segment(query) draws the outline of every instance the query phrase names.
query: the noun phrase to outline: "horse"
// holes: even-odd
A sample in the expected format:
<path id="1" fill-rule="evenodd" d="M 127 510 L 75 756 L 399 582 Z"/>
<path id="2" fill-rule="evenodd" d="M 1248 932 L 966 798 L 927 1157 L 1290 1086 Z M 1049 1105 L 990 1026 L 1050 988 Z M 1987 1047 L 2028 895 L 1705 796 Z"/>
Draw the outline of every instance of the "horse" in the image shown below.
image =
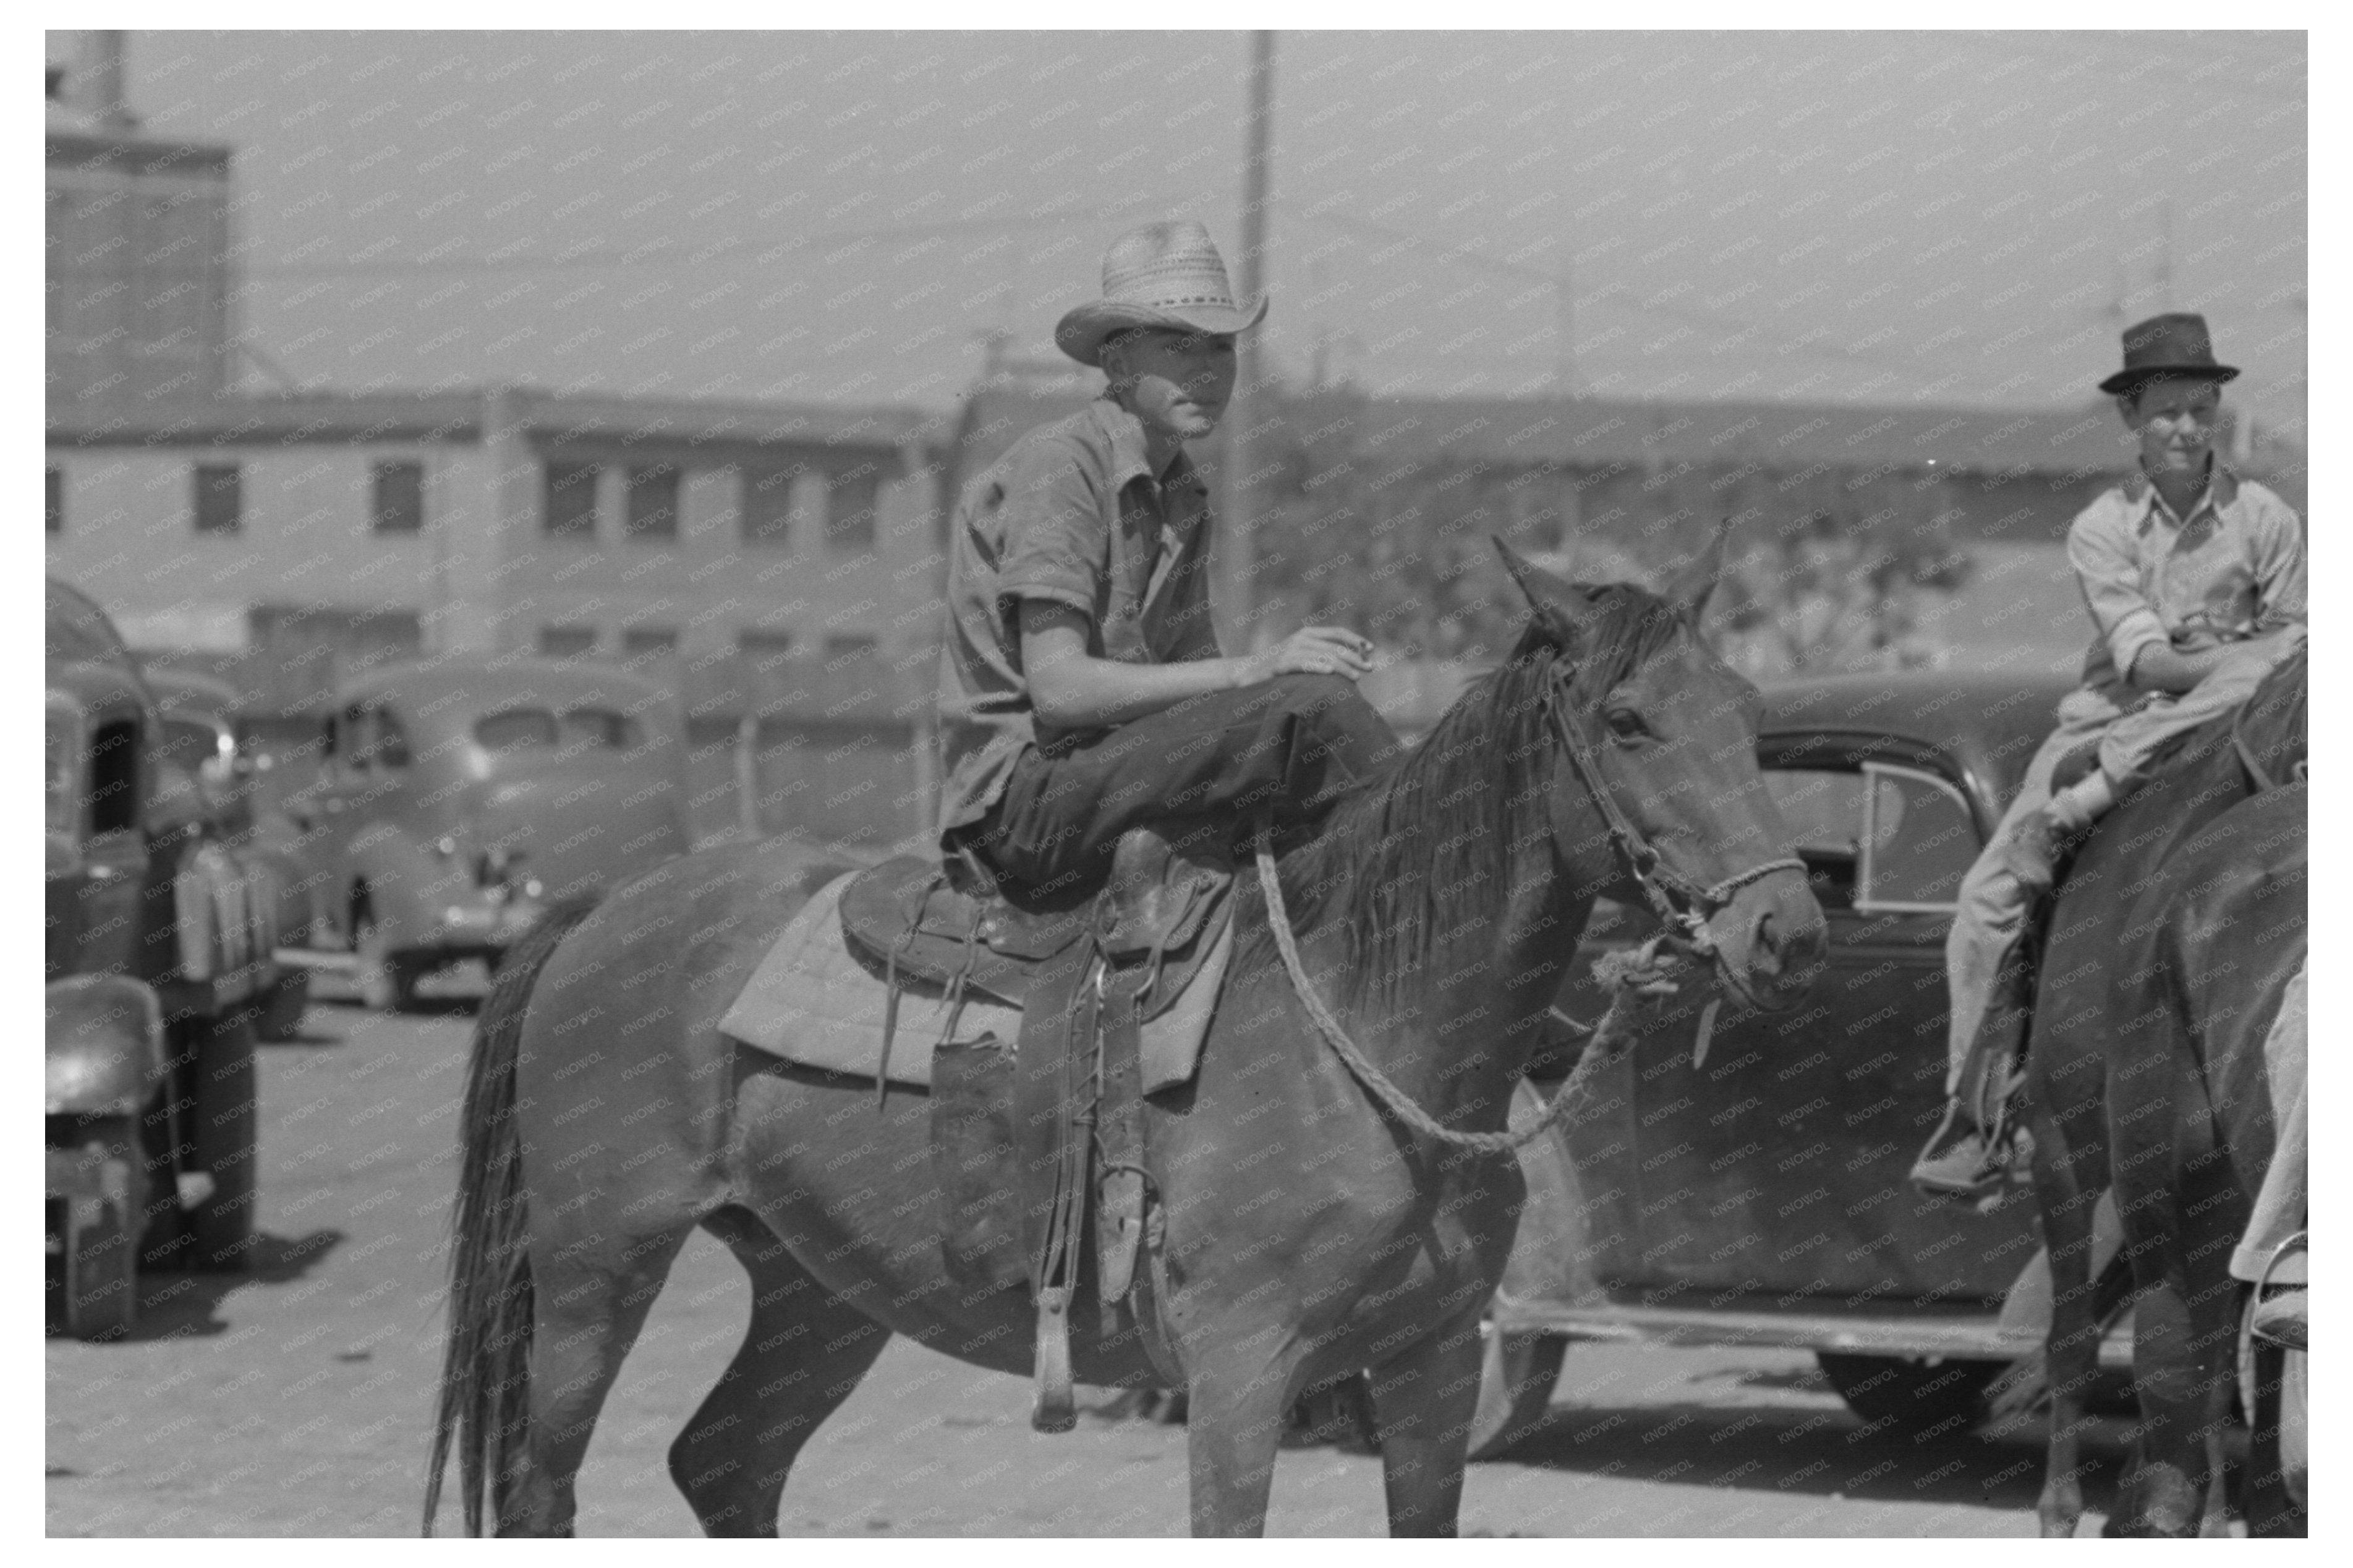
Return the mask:
<path id="1" fill-rule="evenodd" d="M 2091 834 L 2059 885 L 2039 966 L 2028 1052 L 2025 1124 L 2031 1139 L 2033 1185 L 2052 1269 L 2052 1306 L 2044 1351 L 2052 1401 L 2045 1477 L 2037 1509 L 2042 1535 L 2072 1536 L 2083 1515 L 2080 1440 L 2105 1318 L 2092 1273 L 2094 1205 L 2110 1182 L 2120 1146 L 2139 1152 L 2149 1137 L 2212 1143 L 2203 1096 L 2173 1106 L 2138 1087 L 2158 1075 L 2133 1026 L 2152 1006 L 2130 954 L 2150 918 L 2144 902 L 2171 860 L 2211 822 L 2289 776 L 2306 747 L 2306 661 L 2300 652 L 2281 663 L 2242 709 L 2188 734 L 2145 787 L 2121 803 Z M 2135 1365 L 2144 1407 L 2163 1412 L 2155 1437 L 2165 1457 L 2140 1479 L 2147 1442 L 2137 1445 L 2123 1517 L 2111 1520 L 2112 1533 L 2196 1533 L 2201 1516 L 2219 1517 L 2221 1499 L 2212 1424 L 2181 1423 L 2179 1354 L 2230 1303 L 2160 1290 L 2137 1308 Z M 2168 1203 L 2143 1207 L 2143 1245 L 2168 1246 L 2147 1229 L 2171 1224 Z M 2199 1433 L 2200 1456 L 2184 1461 L 2175 1440 L 2185 1428 Z M 2137 1285 L 2151 1281 L 2158 1256 L 2147 1254 L 2132 1262 Z M 2160 1172 L 2130 1171 L 2135 1185 L 2174 1176 L 2172 1166 Z M 2126 1102 L 2143 1121 L 2119 1124 Z"/>
<path id="2" fill-rule="evenodd" d="M 682 1243 L 698 1224 L 729 1246 L 753 1280 L 754 1304 L 743 1346 L 669 1452 L 670 1471 L 709 1535 L 774 1535 L 785 1479 L 805 1442 L 855 1388 L 892 1332 L 979 1366 L 1026 1375 L 1035 1310 L 1026 1287 L 973 1290 L 945 1272 L 922 1092 L 877 1098 L 872 1080 L 801 1069 L 723 1038 L 714 1027 L 786 921 L 845 865 L 788 838 L 689 854 L 618 890 L 571 929 L 544 932 L 505 966 L 478 1022 L 464 1098 L 448 1330 L 424 1513 L 429 1534 L 450 1452 L 458 1454 L 466 1530 L 480 1533 L 485 1485 L 498 1534 L 571 1534 L 576 1478 L 598 1411 Z M 1720 566 L 1722 535 L 1666 592 L 1566 581 L 1504 552 L 1531 613 L 1511 653 L 1389 771 L 1358 784 L 1273 870 L 1305 969 L 1364 1058 L 1454 1139 L 1502 1134 L 1512 1093 L 1597 896 L 1668 898 L 1736 1002 L 1788 1008 L 1821 967 L 1824 923 L 1755 760 L 1758 694 L 1707 650 L 1695 621 Z M 1144 1268 L 1187 1402 L 1191 1530 L 1198 1535 L 1261 1535 L 1285 1411 L 1302 1390 L 1370 1368 L 1392 1533 L 1453 1534 L 1480 1371 L 1480 1318 L 1507 1257 L 1524 1188 L 1509 1150 L 1455 1148 L 1385 1109 L 1314 1032 L 1257 885 L 1237 882 L 1233 958 L 1194 1079 L 1146 1105 L 1146 1164 L 1165 1224 Z M 1113 1331 L 1083 1290 L 1070 1317 L 1075 1377 L 1102 1387 L 1168 1385 L 1134 1327 Z"/>
<path id="3" fill-rule="evenodd" d="M 2208 1433 L 2221 1430 L 2235 1385 L 2240 1287 L 2228 1267 L 2232 1248 L 2244 1232 L 2276 1139 L 2263 1043 L 2306 953 L 2306 786 L 2295 781 L 2237 804 L 2179 848 L 2134 904 L 2130 943 L 2111 981 L 2107 1140 L 2113 1190 L 2137 1287 L 2135 1376 L 2142 1425 L 2123 1534 L 2189 1533 L 2211 1478 Z M 2258 1419 L 2246 1511 L 2252 1534 L 2300 1532 L 2283 1489 L 2276 1431 Z"/>

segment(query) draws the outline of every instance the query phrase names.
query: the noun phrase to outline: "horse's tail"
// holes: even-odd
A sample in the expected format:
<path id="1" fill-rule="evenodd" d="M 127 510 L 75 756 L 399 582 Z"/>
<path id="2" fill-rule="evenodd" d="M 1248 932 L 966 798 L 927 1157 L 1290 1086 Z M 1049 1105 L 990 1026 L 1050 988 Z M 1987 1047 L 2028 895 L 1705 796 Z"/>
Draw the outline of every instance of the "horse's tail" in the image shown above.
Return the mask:
<path id="1" fill-rule="evenodd" d="M 460 1170 L 453 1209 L 447 1339 L 423 1510 L 423 1534 L 431 1535 L 445 1471 L 453 1446 L 459 1455 L 460 1498 L 468 1534 L 481 1535 L 486 1478 L 495 1525 L 528 1436 L 528 1361 L 533 1331 L 533 1297 L 515 1101 L 520 1038 L 530 992 L 559 942 L 593 912 L 595 900 L 584 897 L 557 905 L 507 954 L 478 1018 L 460 1115 Z"/>

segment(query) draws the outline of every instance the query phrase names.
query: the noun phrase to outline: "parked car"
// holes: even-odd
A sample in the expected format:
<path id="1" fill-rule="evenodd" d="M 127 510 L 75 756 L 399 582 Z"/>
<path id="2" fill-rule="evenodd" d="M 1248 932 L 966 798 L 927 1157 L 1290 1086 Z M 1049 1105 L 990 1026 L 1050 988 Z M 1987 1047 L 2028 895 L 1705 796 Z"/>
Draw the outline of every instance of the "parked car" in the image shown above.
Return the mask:
<path id="1" fill-rule="evenodd" d="M 598 895 L 686 849 L 683 722 L 670 690 L 610 666 L 527 658 L 443 657 L 377 667 L 342 683 L 324 723 L 318 775 L 259 826 L 260 838 L 299 860 L 304 885 L 322 890 L 303 959 L 349 954 L 364 1003 L 383 1009 L 406 1005 L 423 976 L 461 959 L 480 958 L 495 968 L 501 954 L 557 901 Z"/>
<path id="2" fill-rule="evenodd" d="M 1915 1433 L 1973 1421 L 1984 1391 L 2006 1362 L 2038 1343 L 2039 1226 L 2022 1190 L 1987 1214 L 1916 1194 L 1906 1172 L 1943 1109 L 1947 1005 L 1943 951 L 1958 885 L 2051 724 L 2064 680 L 1933 672 L 1796 680 L 1767 692 L 1759 759 L 1795 835 L 1829 925 L 1829 965 L 1816 990 L 1794 1013 L 1722 1016 L 1704 1062 L 1695 1063 L 1696 1003 L 1599 1075 L 1593 1115 L 1523 1151 L 1531 1195 L 1490 1320 L 1489 1378 L 1474 1446 L 1493 1451 L 1542 1413 L 1567 1344 L 1578 1338 L 1779 1345 L 1813 1349 L 1829 1381 L 1858 1414 Z M 1604 905 L 1572 969 L 1562 1010 L 1589 1021 L 1607 1006 L 1589 976 L 1592 959 L 1650 933 L 1648 913 Z"/>
<path id="3" fill-rule="evenodd" d="M 160 708 L 163 752 L 206 795 L 226 842 L 257 891 L 270 905 L 280 940 L 305 946 L 326 892 L 281 838 L 262 835 L 254 795 L 268 755 L 259 758 L 241 745 L 237 723 L 237 694 L 227 683 L 207 675 L 152 664 L 142 667 L 145 680 Z M 297 1037 L 309 994 L 309 971 L 300 964 L 287 964 L 259 998 L 253 1025 L 262 1041 L 285 1041 Z"/>
<path id="4" fill-rule="evenodd" d="M 71 1332 L 100 1337 L 131 1326 L 138 1266 L 244 1267 L 250 1242 L 256 1161 L 256 1084 L 251 1012 L 278 979 L 274 913 L 229 847 L 208 798 L 164 750 L 160 710 L 118 632 L 94 603 L 54 578 L 47 583 L 45 660 L 45 1106 L 50 1302 Z"/>

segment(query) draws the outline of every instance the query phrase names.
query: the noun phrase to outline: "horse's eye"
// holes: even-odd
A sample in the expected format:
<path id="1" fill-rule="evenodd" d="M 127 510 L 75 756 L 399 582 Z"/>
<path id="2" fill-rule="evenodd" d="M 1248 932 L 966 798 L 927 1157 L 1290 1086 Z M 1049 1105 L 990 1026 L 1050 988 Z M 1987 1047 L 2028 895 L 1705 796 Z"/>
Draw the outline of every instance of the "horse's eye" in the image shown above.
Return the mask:
<path id="1" fill-rule="evenodd" d="M 1608 711 L 1606 721 L 1614 735 L 1623 738 L 1639 738 L 1646 733 L 1646 727 L 1641 716 L 1631 709 L 1619 708 Z"/>

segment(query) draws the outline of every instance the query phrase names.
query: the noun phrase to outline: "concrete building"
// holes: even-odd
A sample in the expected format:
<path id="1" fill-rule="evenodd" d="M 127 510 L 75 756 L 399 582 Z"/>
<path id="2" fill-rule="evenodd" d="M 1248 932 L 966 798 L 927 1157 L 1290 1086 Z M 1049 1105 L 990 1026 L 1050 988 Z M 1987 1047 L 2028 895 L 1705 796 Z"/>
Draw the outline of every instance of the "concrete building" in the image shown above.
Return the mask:
<path id="1" fill-rule="evenodd" d="M 97 32 L 52 35 L 47 68 L 45 219 L 46 379 L 49 409 L 164 397 L 189 398 L 217 394 L 229 383 L 234 297 L 230 224 L 230 150 L 223 145 L 146 137 L 124 101 L 121 34 Z"/>
<path id="2" fill-rule="evenodd" d="M 47 71 L 46 565 L 105 603 L 135 643 L 149 649 L 251 653 L 315 682 L 320 668 L 416 652 L 532 650 L 664 666 L 743 652 L 760 663 L 927 645 L 939 568 L 928 428 L 918 411 L 572 396 L 512 387 L 432 393 L 240 395 L 229 148 L 147 137 L 125 101 L 121 34 L 50 34 Z"/>
<path id="3" fill-rule="evenodd" d="M 360 659 L 415 651 L 534 650 L 652 664 L 740 652 L 761 658 L 894 650 L 926 641 L 936 596 L 933 477 L 923 416 L 912 410 L 670 402 L 497 389 L 444 394 L 216 397 L 142 408 L 52 407 L 48 433 L 47 567 L 106 603 L 139 645 L 221 652 L 247 649 L 301 663 L 317 648 Z"/>

